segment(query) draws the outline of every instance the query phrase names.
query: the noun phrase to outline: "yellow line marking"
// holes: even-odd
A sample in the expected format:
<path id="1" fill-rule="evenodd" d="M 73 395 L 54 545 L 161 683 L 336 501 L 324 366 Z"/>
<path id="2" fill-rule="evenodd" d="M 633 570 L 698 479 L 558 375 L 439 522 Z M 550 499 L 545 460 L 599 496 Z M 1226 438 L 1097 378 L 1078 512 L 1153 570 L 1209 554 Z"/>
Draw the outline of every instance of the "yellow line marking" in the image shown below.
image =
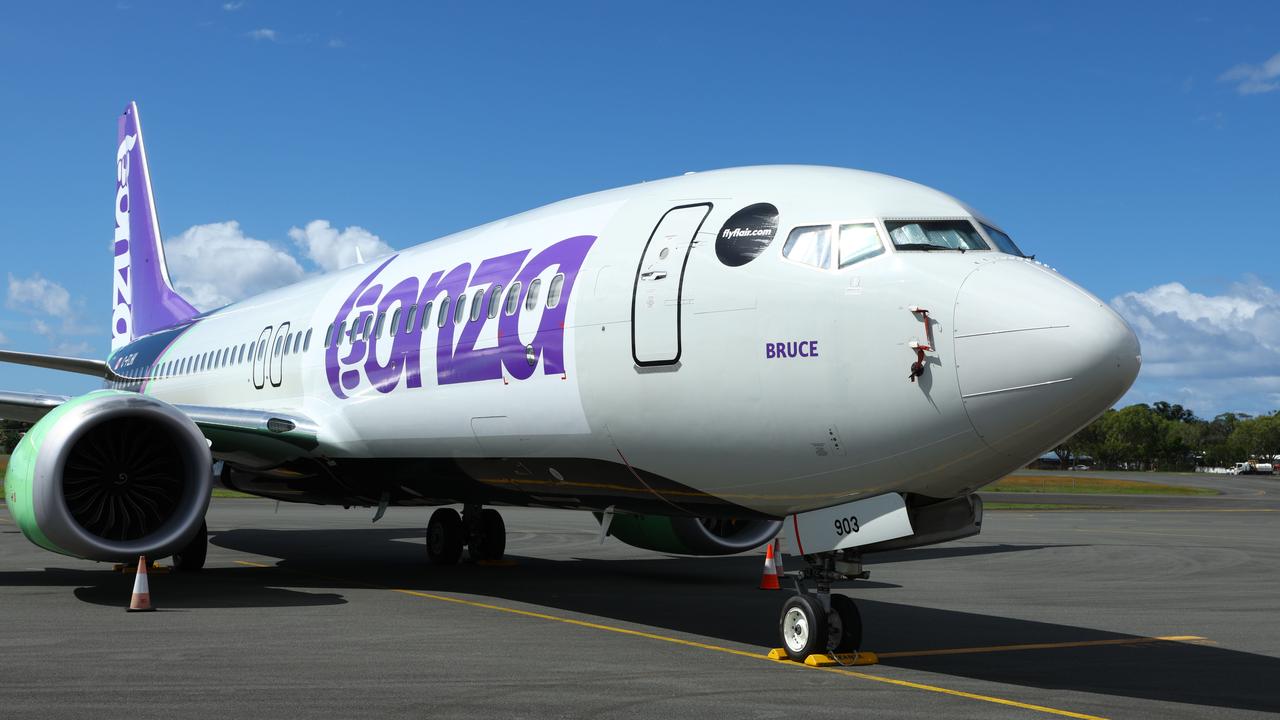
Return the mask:
<path id="1" fill-rule="evenodd" d="M 235 560 L 236 563 L 244 566 L 260 568 L 269 568 L 274 566 L 267 564 L 249 561 L 239 560 Z"/>
<path id="2" fill-rule="evenodd" d="M 1268 539 L 1263 535 L 1255 537 L 1248 537 L 1213 535 L 1189 533 L 1184 533 L 1149 531 L 1120 530 L 1096 528 L 1085 529 L 1075 528 L 1076 532 L 1094 533 L 1096 532 L 1118 534 L 1132 534 L 1174 537 L 1213 539 L 1236 540 L 1246 542 L 1255 542 Z"/>
<path id="3" fill-rule="evenodd" d="M 1003 705 L 1050 714 L 1086 720 L 1107 720 L 1103 717 L 1051 708 L 1002 698 L 971 693 L 908 681 L 895 679 L 833 667 L 815 667 L 811 669 L 911 688 Z"/>
<path id="4" fill-rule="evenodd" d="M 320 578 L 363 585 L 370 588 L 386 590 L 411 596 L 549 621 L 696 648 L 796 667 L 835 673 L 876 682 L 1013 707 L 1082 720 L 1108 720 L 1102 717 L 1078 713 L 991 696 L 984 695 L 831 667 L 815 667 L 783 660 L 773 660 L 766 654 L 741 650 L 717 645 L 533 611 L 402 588 L 396 588 L 377 584 L 286 569 L 288 572 Z M 279 567 L 237 559 L 237 563 L 252 567 Z"/>
<path id="5" fill-rule="evenodd" d="M 894 658 L 936 656 L 1032 650 L 1143 644 L 1155 642 L 1182 642 L 1201 641 L 1207 639 L 1200 636 L 1187 635 L 1181 636 L 1138 637 L 1101 640 L 1046 643 L 1020 644 L 996 646 L 889 652 L 876 653 L 879 658 Z"/>
<path id="6" fill-rule="evenodd" d="M 714 651 L 745 657 L 839 673 L 863 679 L 971 699 L 1086 720 L 1103 720 L 1097 716 L 1083 714 L 1000 698 L 874 675 L 834 668 L 809 666 L 782 660 L 772 660 L 768 655 L 641 631 L 520 609 L 400 588 L 383 588 L 407 595 L 568 624 L 572 625 Z"/>

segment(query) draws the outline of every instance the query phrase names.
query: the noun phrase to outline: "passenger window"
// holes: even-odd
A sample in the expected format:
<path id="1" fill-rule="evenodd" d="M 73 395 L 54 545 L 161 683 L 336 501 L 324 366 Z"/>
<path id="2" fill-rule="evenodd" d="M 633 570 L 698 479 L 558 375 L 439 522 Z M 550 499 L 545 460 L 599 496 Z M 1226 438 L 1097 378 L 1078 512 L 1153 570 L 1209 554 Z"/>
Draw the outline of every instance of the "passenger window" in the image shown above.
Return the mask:
<path id="1" fill-rule="evenodd" d="M 264 339 L 258 343 L 257 357 L 260 362 L 263 358 L 264 359 L 266 351 L 267 341 Z"/>
<path id="2" fill-rule="evenodd" d="M 392 315 L 390 325 L 389 333 L 392 338 L 398 333 L 401 318 L 402 310 L 398 308 Z"/>
<path id="3" fill-rule="evenodd" d="M 370 312 L 365 318 L 361 335 L 362 338 L 366 340 L 370 338 L 374 321 L 374 315 Z"/>
<path id="4" fill-rule="evenodd" d="M 360 329 L 362 324 L 362 320 L 361 316 L 359 316 L 353 321 L 348 333 L 348 339 L 350 343 L 354 344 L 358 339 L 360 335 Z"/>
<path id="5" fill-rule="evenodd" d="M 794 261 L 825 269 L 830 267 L 831 253 L 831 226 L 817 226 L 799 227 L 792 230 L 783 248 L 783 256 Z"/>
<path id="6" fill-rule="evenodd" d="M 277 336 L 276 342 L 274 344 L 272 354 L 273 352 L 273 356 L 280 356 L 281 352 L 281 344 L 283 339 L 281 336 Z"/>
<path id="7" fill-rule="evenodd" d="M 547 303 L 547 308 L 553 308 L 557 307 L 560 301 L 562 288 L 564 281 L 564 274 L 560 273 L 553 277 L 549 284 L 548 290 Z"/>
<path id="8" fill-rule="evenodd" d="M 409 332 L 413 330 L 418 306 L 415 304 L 410 306 L 406 315 L 404 325 L 404 331 Z M 430 314 L 429 303 L 427 307 L 424 311 L 424 318 Z"/>
<path id="9" fill-rule="evenodd" d="M 485 296 L 483 292 L 477 292 L 473 297 L 471 305 L 470 318 L 471 322 L 478 321 L 484 308 L 484 298 Z"/>
<path id="10" fill-rule="evenodd" d="M 433 301 L 430 301 L 423 306 L 421 317 L 421 328 L 426 329 L 430 321 L 433 303 Z M 412 327 L 412 320 L 406 324 L 406 327 Z"/>
<path id="11" fill-rule="evenodd" d="M 294 334 L 294 340 L 293 353 L 296 354 L 298 353 L 301 346 L 302 340 L 302 335 L 301 331 Z"/>
<path id="12" fill-rule="evenodd" d="M 324 343 L 324 347 L 329 347 L 333 339 L 334 324 L 330 324 L 327 328 Z"/>
<path id="13" fill-rule="evenodd" d="M 490 319 L 497 317 L 501 306 L 501 294 L 503 287 L 501 284 L 496 284 L 489 292 L 488 315 Z"/>
<path id="14" fill-rule="evenodd" d="M 522 284 L 518 281 L 509 286 L 507 293 L 505 312 L 507 316 L 513 315 L 519 308 L 520 296 L 520 292 L 522 288 Z"/>
<path id="15" fill-rule="evenodd" d="M 345 335 L 346 321 L 342 321 L 338 326 L 334 339 L 334 346 L 341 346 L 342 340 Z"/>
<path id="16" fill-rule="evenodd" d="M 863 260 L 883 254 L 884 248 L 874 223 L 841 224 L 839 240 L 839 267 L 844 268 Z"/>
<path id="17" fill-rule="evenodd" d="M 283 346 L 283 355 L 288 355 L 290 350 L 292 334 L 288 334 L 285 338 Z"/>
<path id="18" fill-rule="evenodd" d="M 464 315 L 466 306 L 466 293 L 460 295 L 455 304 L 453 320 L 454 325 L 460 324 Z"/>
<path id="19" fill-rule="evenodd" d="M 377 315 L 377 319 L 374 328 L 373 335 L 378 338 L 382 337 L 385 319 L 385 312 L 381 312 Z"/>
<path id="20" fill-rule="evenodd" d="M 541 279 L 535 279 L 530 282 L 528 293 L 525 304 L 525 310 L 530 311 L 536 309 L 538 301 L 538 295 L 540 291 Z"/>
<path id="21" fill-rule="evenodd" d="M 312 329 L 309 328 L 306 333 L 305 338 L 303 344 L 303 351 L 305 352 L 309 351 L 310 340 L 312 335 Z"/>
<path id="22" fill-rule="evenodd" d="M 449 315 L 450 298 L 446 295 L 441 302 L 437 319 L 437 326 L 442 328 L 444 325 Z"/>

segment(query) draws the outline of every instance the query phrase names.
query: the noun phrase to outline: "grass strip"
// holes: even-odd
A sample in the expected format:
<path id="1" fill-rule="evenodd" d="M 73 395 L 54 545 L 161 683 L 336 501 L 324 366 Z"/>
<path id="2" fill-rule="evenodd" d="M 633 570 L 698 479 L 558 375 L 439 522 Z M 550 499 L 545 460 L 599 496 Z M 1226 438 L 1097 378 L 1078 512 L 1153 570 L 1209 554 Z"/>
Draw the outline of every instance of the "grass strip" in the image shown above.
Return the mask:
<path id="1" fill-rule="evenodd" d="M 1050 475 L 1046 476 L 1010 475 L 984 488 L 990 492 L 1108 494 L 1157 495 L 1199 496 L 1220 494 L 1215 489 L 1168 485 L 1138 480 L 1119 479 L 1085 476 L 1064 476 Z"/>

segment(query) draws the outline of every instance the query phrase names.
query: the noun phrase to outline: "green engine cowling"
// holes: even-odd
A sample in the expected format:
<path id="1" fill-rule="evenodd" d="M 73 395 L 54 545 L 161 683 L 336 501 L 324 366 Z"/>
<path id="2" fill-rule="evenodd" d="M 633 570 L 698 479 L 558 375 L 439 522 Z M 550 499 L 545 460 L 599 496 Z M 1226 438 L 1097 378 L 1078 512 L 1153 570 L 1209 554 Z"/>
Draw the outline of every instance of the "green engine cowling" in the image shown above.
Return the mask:
<path id="1" fill-rule="evenodd" d="M 610 524 L 608 534 L 632 546 L 666 553 L 703 556 L 725 555 L 752 550 L 773 539 L 782 527 L 782 520 L 707 518 L 620 514 L 615 514 Z"/>
<path id="2" fill-rule="evenodd" d="M 135 393 L 101 390 L 69 400 L 47 414 L 27 432 L 12 453 L 4 481 L 8 511 L 25 536 L 35 544 L 58 553 L 91 560 L 128 561 L 143 555 L 162 558 L 182 548 L 199 528 L 208 506 L 213 483 L 209 446 L 200 431 L 185 414 L 160 400 Z"/>

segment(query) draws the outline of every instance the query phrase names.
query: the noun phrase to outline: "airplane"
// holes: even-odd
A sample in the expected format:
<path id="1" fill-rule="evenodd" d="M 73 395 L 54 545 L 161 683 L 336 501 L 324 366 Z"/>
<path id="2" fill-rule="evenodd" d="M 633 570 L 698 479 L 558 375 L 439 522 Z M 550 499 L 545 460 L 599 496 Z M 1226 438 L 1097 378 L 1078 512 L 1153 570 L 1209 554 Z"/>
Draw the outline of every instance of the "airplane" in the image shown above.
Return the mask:
<path id="1" fill-rule="evenodd" d="M 205 517 L 214 484 L 278 501 L 376 508 L 375 522 L 389 506 L 435 507 L 425 532 L 426 557 L 438 564 L 501 559 L 507 541 L 500 506 L 570 508 L 594 513 L 605 537 L 661 553 L 710 556 L 745 552 L 784 536 L 805 562 L 778 619 L 779 638 L 792 658 L 858 649 L 863 627 L 854 601 L 830 590 L 835 581 L 864 577 L 864 555 L 970 537 L 982 529 L 981 487 L 1021 467 L 1096 418 L 1130 388 L 1142 363 L 1136 335 L 1106 303 L 1023 251 L 992 219 L 947 194 L 897 177 L 837 167 L 763 166 L 696 172 L 568 199 L 201 313 L 175 290 L 166 267 L 138 110 L 132 102 L 118 119 L 110 356 L 103 361 L 0 350 L 0 360 L 101 377 L 105 387 L 78 397 L 0 392 L 0 417 L 35 422 L 12 453 L 5 484 L 9 511 L 28 540 L 57 553 L 100 562 L 169 557 L 179 572 L 202 568 L 208 550 Z"/>

